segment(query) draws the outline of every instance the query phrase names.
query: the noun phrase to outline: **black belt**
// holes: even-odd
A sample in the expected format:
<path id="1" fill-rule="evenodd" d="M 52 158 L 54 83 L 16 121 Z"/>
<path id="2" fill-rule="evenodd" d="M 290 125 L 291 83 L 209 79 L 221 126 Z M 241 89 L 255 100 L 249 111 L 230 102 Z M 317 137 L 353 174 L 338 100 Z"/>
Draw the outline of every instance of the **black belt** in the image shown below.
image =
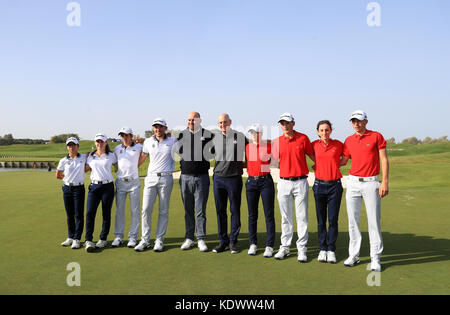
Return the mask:
<path id="1" fill-rule="evenodd" d="M 270 174 L 265 174 L 267 175 L 259 176 L 248 176 L 248 179 L 256 180 L 269 178 Z"/>
<path id="2" fill-rule="evenodd" d="M 304 176 L 296 177 L 280 177 L 281 179 L 291 181 L 295 181 L 303 179 L 305 179 L 309 176 L 305 175 Z"/>
<path id="3" fill-rule="evenodd" d="M 341 181 L 340 179 L 334 180 L 321 180 L 316 178 L 315 181 L 319 183 L 327 185 L 331 185 L 336 183 L 340 183 Z"/>

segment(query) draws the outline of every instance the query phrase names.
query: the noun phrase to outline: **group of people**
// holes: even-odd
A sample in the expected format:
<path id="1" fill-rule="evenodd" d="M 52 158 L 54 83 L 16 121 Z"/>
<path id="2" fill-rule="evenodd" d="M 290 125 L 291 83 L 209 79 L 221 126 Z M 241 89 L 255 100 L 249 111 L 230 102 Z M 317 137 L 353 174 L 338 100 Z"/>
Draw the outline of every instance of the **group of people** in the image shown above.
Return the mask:
<path id="1" fill-rule="evenodd" d="M 308 222 L 308 168 L 306 155 L 312 160 L 315 177 L 313 188 L 318 225 L 319 253 L 317 260 L 336 264 L 336 242 L 338 235 L 338 218 L 343 191 L 340 168 L 352 160 L 346 190 L 346 199 L 349 227 L 349 256 L 343 264 L 350 267 L 358 264 L 361 244 L 360 213 L 363 199 L 367 210 L 370 244 L 371 270 L 381 271 L 380 258 L 383 248 L 380 223 L 381 199 L 388 194 L 389 165 L 386 152 L 386 142 L 381 134 L 366 128 L 368 121 L 366 112 L 359 110 L 352 113 L 350 120 L 355 133 L 342 142 L 331 138 L 332 124 L 327 119 L 317 123 L 318 140 L 310 142 L 308 136 L 295 130 L 295 118 L 289 113 L 282 114 L 278 119 L 283 135 L 271 141 L 263 140 L 263 126 L 255 124 L 248 128 L 248 138 L 242 133 L 231 128 L 232 120 L 227 113 L 218 116 L 219 133 L 214 133 L 202 127 L 200 114 L 194 111 L 188 115 L 187 128 L 176 138 L 167 135 L 167 122 L 157 117 L 152 124 L 154 135 L 144 141 L 143 145 L 133 142 L 133 131 L 126 127 L 118 131 L 123 143 L 111 152 L 105 134 L 97 134 L 94 139 L 97 150 L 86 155 L 78 152 L 79 144 L 77 138 L 69 138 L 66 142 L 68 153 L 58 164 L 56 177 L 63 180 L 63 198 L 67 214 L 68 238 L 61 245 L 79 249 L 84 224 L 85 172 L 91 172 L 87 201 L 85 245 L 87 253 L 106 246 L 111 223 L 111 209 L 116 194 L 115 237 L 111 246 L 118 247 L 124 242 L 125 202 L 128 194 L 130 200 L 131 220 L 127 246 L 141 252 L 150 247 L 153 206 L 159 198 L 158 220 L 153 250 L 159 252 L 164 250 L 164 238 L 168 226 L 170 198 L 173 186 L 174 153 L 180 156 L 181 175 L 179 181 L 182 200 L 185 210 L 185 240 L 181 246 L 182 251 L 195 247 L 195 238 L 200 252 L 209 251 L 206 242 L 206 209 L 210 188 L 210 161 L 214 161 L 212 182 L 217 218 L 219 244 L 212 251 L 216 253 L 227 251 L 238 253 L 238 238 L 241 226 L 242 169 L 247 168 L 248 178 L 245 183 L 248 211 L 249 255 L 257 255 L 257 234 L 258 204 L 262 200 L 267 233 L 263 257 L 283 259 L 289 255 L 294 232 L 294 207 L 298 237 L 296 243 L 299 262 L 307 262 Z M 280 177 L 277 186 L 277 196 L 281 217 L 281 247 L 274 254 L 275 232 L 275 186 L 270 170 L 271 165 L 279 167 Z M 101 201 L 103 220 L 99 241 L 94 245 L 93 238 L 95 217 Z M 143 190 L 142 211 L 141 215 L 139 167 L 149 156 L 150 160 Z M 230 205 L 230 231 L 228 234 L 228 201 Z M 142 218 L 142 235 L 138 244 L 139 225 Z M 117 170 L 114 190 L 113 166 Z M 383 180 L 378 181 L 381 167 Z"/>

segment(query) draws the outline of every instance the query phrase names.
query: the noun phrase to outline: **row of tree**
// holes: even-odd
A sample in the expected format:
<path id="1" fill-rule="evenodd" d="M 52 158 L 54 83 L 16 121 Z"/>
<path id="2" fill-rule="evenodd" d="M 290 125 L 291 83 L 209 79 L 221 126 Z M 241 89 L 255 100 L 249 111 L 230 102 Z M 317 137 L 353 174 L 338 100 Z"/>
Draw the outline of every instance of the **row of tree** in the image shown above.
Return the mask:
<path id="1" fill-rule="evenodd" d="M 64 134 L 56 135 L 51 137 L 50 142 L 51 144 L 60 143 L 65 143 L 65 142 L 68 138 L 73 137 L 77 138 L 79 141 L 80 139 L 78 135 L 79 134 L 69 133 L 68 134 Z"/>
<path id="2" fill-rule="evenodd" d="M 443 136 L 439 138 L 433 138 L 427 137 L 422 140 L 419 139 L 415 137 L 414 137 L 407 138 L 398 143 L 405 144 L 417 145 L 422 144 L 429 144 L 438 143 L 449 142 L 448 136 Z M 386 140 L 388 144 L 396 144 L 395 138 L 391 138 L 387 140 Z"/>
<path id="3" fill-rule="evenodd" d="M 13 135 L 11 134 L 7 134 L 2 137 L 0 135 L 0 145 L 4 145 L 21 144 L 45 144 L 46 142 L 45 140 L 41 139 L 14 139 Z"/>

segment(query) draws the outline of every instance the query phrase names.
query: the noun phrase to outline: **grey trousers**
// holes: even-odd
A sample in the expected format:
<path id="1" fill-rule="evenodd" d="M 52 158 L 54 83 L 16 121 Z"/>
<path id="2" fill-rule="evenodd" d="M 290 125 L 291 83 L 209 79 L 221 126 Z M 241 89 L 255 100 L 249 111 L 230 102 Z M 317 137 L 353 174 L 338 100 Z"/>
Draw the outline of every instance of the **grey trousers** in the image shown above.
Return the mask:
<path id="1" fill-rule="evenodd" d="M 198 176 L 186 175 L 182 174 L 179 181 L 181 190 L 181 195 L 185 210 L 185 221 L 186 231 L 185 238 L 188 239 L 194 240 L 194 236 L 195 228 L 197 228 L 196 234 L 197 240 L 206 239 L 206 207 L 209 195 L 210 179 L 208 174 Z"/>
<path id="2" fill-rule="evenodd" d="M 131 211 L 131 223 L 129 233 L 129 239 L 137 240 L 139 231 L 140 219 L 140 188 L 141 186 L 139 177 L 131 181 L 127 182 L 121 179 L 117 178 L 116 181 L 116 203 L 115 226 L 115 236 L 122 238 L 124 237 L 125 218 L 125 214 L 126 198 L 128 193 L 129 195 Z"/>

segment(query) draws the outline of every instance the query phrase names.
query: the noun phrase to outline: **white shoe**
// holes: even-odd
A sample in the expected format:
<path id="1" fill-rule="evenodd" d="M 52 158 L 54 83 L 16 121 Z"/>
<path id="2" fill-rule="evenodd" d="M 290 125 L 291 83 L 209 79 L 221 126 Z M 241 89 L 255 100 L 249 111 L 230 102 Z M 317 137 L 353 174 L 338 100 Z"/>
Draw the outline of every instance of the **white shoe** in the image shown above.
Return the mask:
<path id="1" fill-rule="evenodd" d="M 68 238 L 63 242 L 62 241 L 61 245 L 67 247 L 67 246 L 71 246 L 73 241 L 73 240 L 72 238 Z"/>
<path id="2" fill-rule="evenodd" d="M 79 240 L 75 239 L 74 239 L 72 243 L 72 244 L 71 248 L 73 249 L 77 249 L 81 247 L 80 242 Z"/>
<path id="3" fill-rule="evenodd" d="M 133 248 L 135 249 L 133 250 L 141 252 L 151 247 L 151 244 L 150 243 L 145 241 L 146 240 L 141 240 L 139 244 Z"/>
<path id="4" fill-rule="evenodd" d="M 256 255 L 257 249 L 257 245 L 253 244 L 251 244 L 249 249 L 248 251 L 248 255 L 252 255 L 252 256 Z"/>
<path id="5" fill-rule="evenodd" d="M 321 262 L 327 262 L 327 251 L 321 250 L 319 253 L 318 257 L 318 261 Z"/>
<path id="6" fill-rule="evenodd" d="M 301 263 L 307 262 L 307 258 L 306 251 L 299 251 L 298 254 L 298 262 L 302 262 Z"/>
<path id="7" fill-rule="evenodd" d="M 120 237 L 116 237 L 112 243 L 111 246 L 114 247 L 119 247 L 122 243 L 122 239 Z"/>
<path id="8" fill-rule="evenodd" d="M 334 263 L 332 264 L 336 263 L 336 257 L 335 252 L 331 251 L 328 251 L 327 254 L 327 262 L 330 263 Z"/>
<path id="9" fill-rule="evenodd" d="M 265 251 L 263 255 L 263 257 L 268 258 L 272 257 L 273 255 L 274 250 L 273 249 L 272 247 L 267 246 L 265 249 Z"/>
<path id="10" fill-rule="evenodd" d="M 85 248 L 88 253 L 94 252 L 95 251 L 95 247 L 94 243 L 90 241 L 86 241 L 84 245 L 85 245 Z"/>
<path id="11" fill-rule="evenodd" d="M 352 267 L 355 266 L 355 265 L 360 263 L 359 257 L 357 256 L 351 256 L 349 257 L 345 260 L 344 265 L 348 267 Z"/>
<path id="12" fill-rule="evenodd" d="M 198 241 L 198 247 L 201 252 L 205 252 L 208 251 L 208 248 L 205 242 L 205 240 L 201 239 L 199 240 Z"/>
<path id="13" fill-rule="evenodd" d="M 155 243 L 153 250 L 156 252 L 162 252 L 164 247 L 162 242 L 160 240 L 156 240 Z"/>
<path id="14" fill-rule="evenodd" d="M 276 253 L 278 254 L 275 254 L 274 258 L 278 260 L 281 260 L 290 255 L 290 253 L 289 249 L 285 248 L 280 248 L 278 252 Z"/>
<path id="15" fill-rule="evenodd" d="M 371 267 L 370 267 L 372 271 L 379 272 L 381 272 L 381 267 L 380 262 L 378 258 L 372 258 L 371 263 Z"/>
<path id="16" fill-rule="evenodd" d="M 95 247 L 98 248 L 105 248 L 107 245 L 107 241 L 105 240 L 100 240 L 96 243 Z"/>
<path id="17" fill-rule="evenodd" d="M 127 244 L 128 249 L 129 248 L 133 248 L 137 246 L 137 241 L 134 239 L 130 239 Z"/>
<path id="18" fill-rule="evenodd" d="M 186 239 L 184 243 L 181 246 L 181 250 L 187 250 L 193 247 L 194 245 L 194 241 L 190 239 Z M 156 248 L 156 245 L 155 246 Z"/>

